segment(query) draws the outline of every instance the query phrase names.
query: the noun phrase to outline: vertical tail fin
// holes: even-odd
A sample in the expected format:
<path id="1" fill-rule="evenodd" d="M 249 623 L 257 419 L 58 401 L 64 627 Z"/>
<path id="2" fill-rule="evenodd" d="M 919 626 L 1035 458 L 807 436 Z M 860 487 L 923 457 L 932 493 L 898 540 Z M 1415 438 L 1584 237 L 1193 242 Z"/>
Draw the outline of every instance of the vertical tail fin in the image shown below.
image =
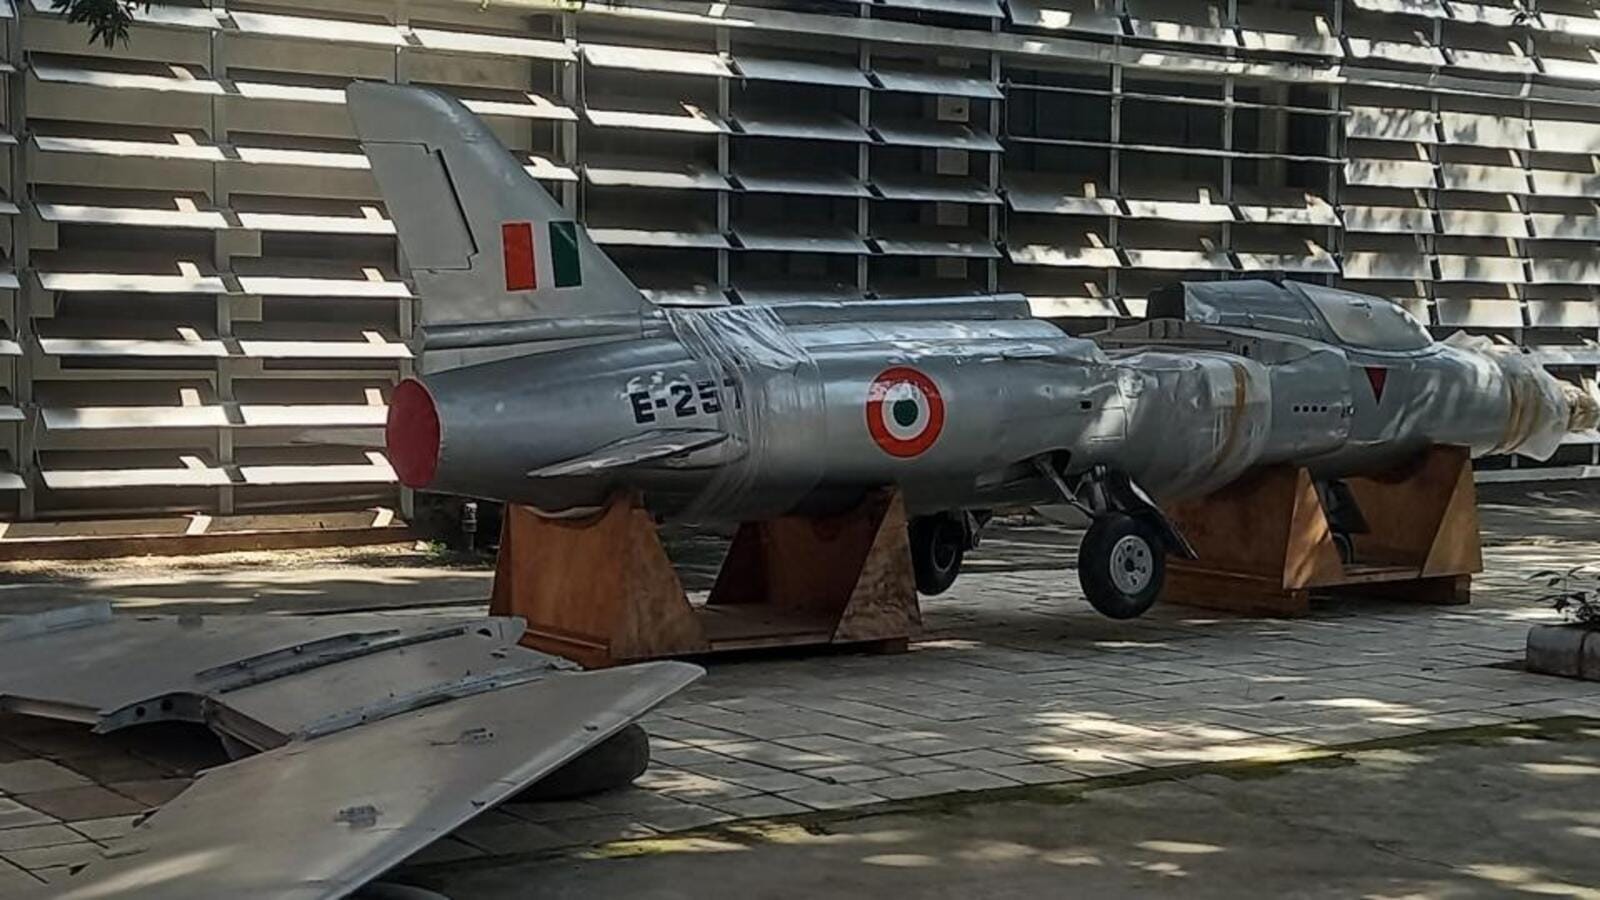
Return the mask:
<path id="1" fill-rule="evenodd" d="M 386 84 L 357 82 L 346 91 L 350 114 L 396 228 L 421 296 L 420 324 L 479 323 L 639 312 L 648 307 L 648 301 L 566 212 L 523 168 L 480 119 L 454 99 L 430 90 Z"/>

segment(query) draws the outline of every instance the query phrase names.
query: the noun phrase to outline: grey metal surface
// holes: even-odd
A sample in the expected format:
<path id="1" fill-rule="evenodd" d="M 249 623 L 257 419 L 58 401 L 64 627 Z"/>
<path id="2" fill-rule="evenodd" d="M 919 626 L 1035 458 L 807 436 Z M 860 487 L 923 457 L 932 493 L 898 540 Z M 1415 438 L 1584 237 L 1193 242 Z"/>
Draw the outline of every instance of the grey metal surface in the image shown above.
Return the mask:
<path id="1" fill-rule="evenodd" d="M 730 437 L 726 432 L 709 429 L 668 429 L 648 432 L 610 444 L 584 456 L 546 466 L 529 473 L 529 478 L 551 478 L 580 476 L 602 472 L 607 469 L 623 467 L 664 460 L 724 442 Z"/>
<path id="2" fill-rule="evenodd" d="M 1568 431 L 1581 431 L 1594 412 L 1582 397 L 1557 398 L 1562 384 L 1511 349 L 1504 352 L 1454 339 L 1436 343 L 1402 308 L 1382 299 L 1339 290 L 1291 283 L 1230 282 L 1176 285 L 1152 298 L 1151 317 L 1173 317 L 1120 328 L 1099 337 L 1103 345 L 1119 347 L 1159 346 L 1173 350 L 1214 349 L 1268 364 L 1271 377 L 1271 438 L 1259 461 L 1296 460 L 1323 477 L 1340 477 L 1396 464 L 1431 444 L 1466 445 L 1475 456 L 1516 453 L 1545 459 Z"/>
<path id="3" fill-rule="evenodd" d="M 554 320 L 550 319 L 525 319 L 496 322 L 449 324 L 419 329 L 423 352 L 478 347 L 491 347 L 564 340 L 637 337 L 643 333 L 643 323 L 639 313 Z"/>
<path id="4" fill-rule="evenodd" d="M 527 681 L 572 667 L 563 660 L 516 645 L 524 627 L 521 619 L 373 616 L 111 616 L 103 603 L 67 614 L 56 612 L 0 620 L 0 709 L 87 723 L 102 733 L 152 721 L 195 721 L 260 750 L 368 722 L 431 703 Z"/>
<path id="5" fill-rule="evenodd" d="M 1564 401 L 1543 372 L 1520 373 L 1516 361 L 1436 342 L 1400 308 L 1380 299 L 1321 288 L 1242 281 L 1180 284 L 1152 298 L 1149 322 L 1102 336 L 1103 347 L 1024 316 L 1020 299 L 916 301 L 898 304 L 796 304 L 663 313 L 667 332 L 647 321 L 642 339 L 580 346 L 425 375 L 426 402 L 390 410 L 406 440 L 390 442 L 391 457 L 412 487 L 516 501 L 553 513 L 599 506 L 619 487 L 640 490 L 653 512 L 693 520 L 735 520 L 846 506 L 877 485 L 898 484 L 912 513 L 1056 501 L 1060 490 L 1034 464 L 1043 458 L 1069 476 L 1101 466 L 1125 473 L 1156 497 L 1178 497 L 1218 488 L 1259 462 L 1306 461 L 1330 477 L 1399 462 L 1428 444 L 1464 444 L 1476 452 L 1548 454 L 1556 443 L 1533 438 L 1570 427 Z M 413 126 L 449 158 L 463 158 L 446 126 L 471 117 L 442 99 L 404 101 L 401 89 L 386 88 L 385 102 L 414 113 Z M 410 201 L 411 184 L 376 169 L 398 221 L 419 214 Z M 636 308 L 630 293 L 611 297 L 605 282 L 579 288 L 601 311 Z M 423 301 L 449 306 L 464 288 L 505 292 L 470 270 L 444 294 Z M 519 318 L 571 316 L 572 298 L 547 303 L 535 295 Z M 653 436 L 684 429 L 706 435 L 705 452 Z M 553 203 L 526 177 L 517 190 Z M 403 142 L 403 128 L 390 124 L 391 139 Z"/>
<path id="6" fill-rule="evenodd" d="M 582 228 L 576 229 L 578 262 L 584 274 L 583 287 L 557 287 L 548 275 L 553 271 L 550 248 L 543 231 L 532 240 L 532 271 L 545 274 L 534 289 L 512 291 L 498 259 L 485 260 L 484 248 L 501 248 L 503 223 L 568 221 L 570 217 L 542 190 L 528 191 L 531 178 L 483 122 L 460 103 L 438 93 L 356 81 L 346 91 L 348 106 L 375 174 L 383 184 L 404 184 L 407 190 L 390 192 L 386 199 L 420 292 L 441 301 L 424 306 L 419 319 L 425 324 L 526 318 L 531 307 L 583 316 L 638 311 L 649 304 Z"/>
<path id="7" fill-rule="evenodd" d="M 699 676 L 698 666 L 661 662 L 586 673 L 571 673 L 443 703 L 309 741 L 300 741 L 211 770 L 80 873 L 23 896 L 75 900 L 121 896 L 178 900 L 330 900 L 347 895 L 424 846 L 524 788 L 612 734 Z"/>

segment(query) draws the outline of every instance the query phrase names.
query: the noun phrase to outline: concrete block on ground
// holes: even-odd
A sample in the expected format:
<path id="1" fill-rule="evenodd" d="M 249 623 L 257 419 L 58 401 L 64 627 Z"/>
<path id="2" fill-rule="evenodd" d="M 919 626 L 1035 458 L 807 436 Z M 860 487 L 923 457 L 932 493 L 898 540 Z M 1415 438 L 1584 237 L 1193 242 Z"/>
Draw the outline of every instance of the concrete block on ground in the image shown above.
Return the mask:
<path id="1" fill-rule="evenodd" d="M 1538 625 L 1529 630 L 1527 638 L 1525 664 L 1530 671 L 1573 678 L 1586 678 L 1600 680 L 1600 631 L 1569 624 L 1557 625 Z"/>

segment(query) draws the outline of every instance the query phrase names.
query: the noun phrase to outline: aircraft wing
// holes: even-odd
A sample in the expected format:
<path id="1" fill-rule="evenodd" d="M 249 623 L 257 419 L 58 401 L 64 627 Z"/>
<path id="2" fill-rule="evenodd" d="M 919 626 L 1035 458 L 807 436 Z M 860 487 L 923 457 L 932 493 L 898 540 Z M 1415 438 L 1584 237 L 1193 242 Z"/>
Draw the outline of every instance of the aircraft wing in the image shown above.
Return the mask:
<path id="1" fill-rule="evenodd" d="M 729 437 L 726 432 L 710 429 L 657 429 L 604 445 L 586 454 L 533 470 L 526 474 L 531 478 L 558 478 L 591 475 L 614 469 L 670 458 L 722 443 Z"/>

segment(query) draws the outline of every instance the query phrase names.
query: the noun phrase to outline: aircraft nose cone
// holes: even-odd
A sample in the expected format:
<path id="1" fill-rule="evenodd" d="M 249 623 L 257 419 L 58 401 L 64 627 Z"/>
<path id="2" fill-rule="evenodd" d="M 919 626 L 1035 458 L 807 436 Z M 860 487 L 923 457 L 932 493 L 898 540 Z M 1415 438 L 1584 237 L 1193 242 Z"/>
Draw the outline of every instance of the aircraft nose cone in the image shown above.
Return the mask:
<path id="1" fill-rule="evenodd" d="M 405 379 L 397 384 L 391 395 L 385 429 L 386 447 L 391 464 L 403 485 L 413 488 L 424 488 L 433 481 L 438 466 L 441 434 L 439 416 L 433 397 L 423 383 L 415 379 Z"/>

